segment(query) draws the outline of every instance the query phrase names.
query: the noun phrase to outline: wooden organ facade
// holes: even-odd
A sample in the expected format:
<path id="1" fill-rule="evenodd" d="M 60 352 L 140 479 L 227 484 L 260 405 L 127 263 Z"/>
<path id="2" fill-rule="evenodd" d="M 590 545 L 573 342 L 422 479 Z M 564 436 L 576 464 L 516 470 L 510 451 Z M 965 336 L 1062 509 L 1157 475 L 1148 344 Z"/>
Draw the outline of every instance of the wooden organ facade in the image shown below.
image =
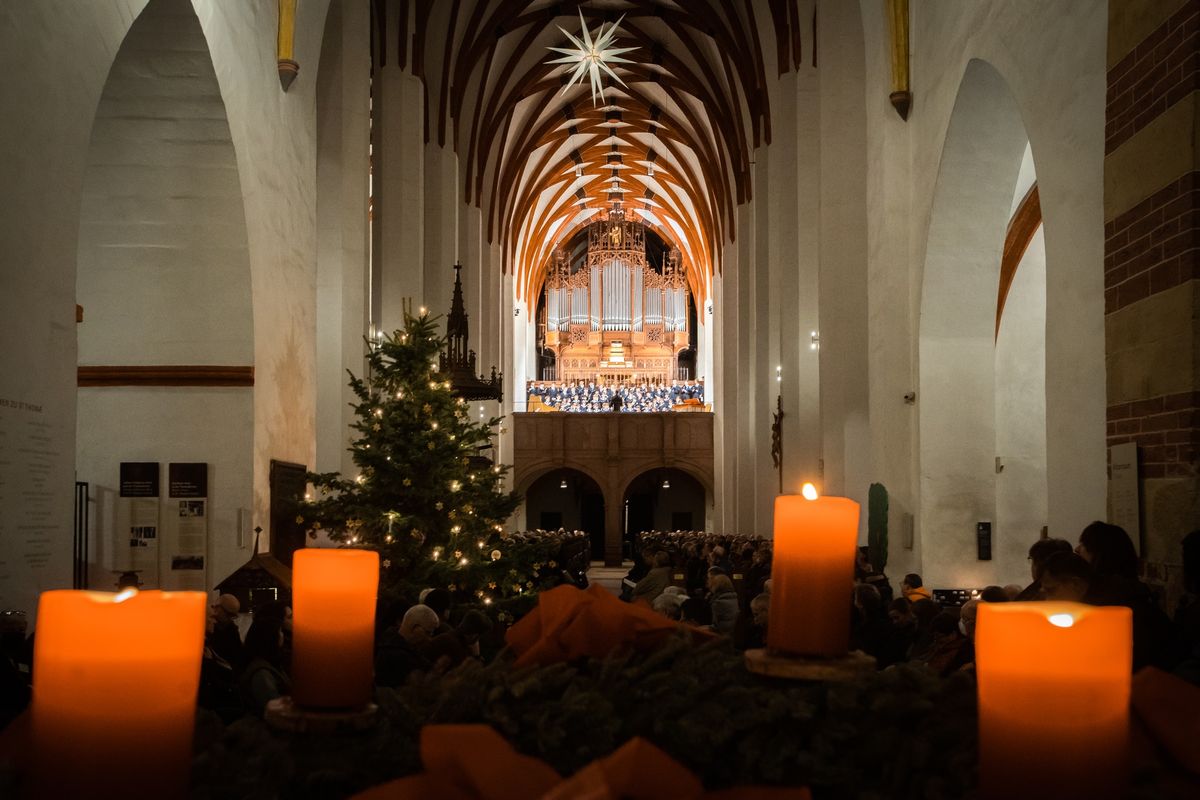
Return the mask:
<path id="1" fill-rule="evenodd" d="M 646 229 L 642 223 L 628 220 L 618 207 L 589 227 L 586 259 L 574 268 L 567 253 L 559 248 L 546 280 L 543 345 L 555 354 L 557 381 L 589 380 L 615 381 L 646 380 L 668 383 L 679 377 L 678 360 L 680 352 L 689 346 L 688 315 L 688 288 L 678 248 L 669 248 L 658 271 L 646 257 Z"/>

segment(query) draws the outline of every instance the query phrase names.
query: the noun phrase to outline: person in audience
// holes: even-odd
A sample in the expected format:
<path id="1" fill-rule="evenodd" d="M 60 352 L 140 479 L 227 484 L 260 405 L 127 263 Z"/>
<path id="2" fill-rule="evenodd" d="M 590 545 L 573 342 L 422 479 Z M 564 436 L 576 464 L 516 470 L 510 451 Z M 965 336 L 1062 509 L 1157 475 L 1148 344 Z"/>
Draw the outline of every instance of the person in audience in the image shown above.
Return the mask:
<path id="1" fill-rule="evenodd" d="M 960 668 L 968 662 L 967 640 L 960 632 L 958 625 L 959 621 L 954 613 L 946 611 L 937 614 L 930 623 L 931 639 L 931 647 L 921 658 L 913 660 L 924 664 L 943 677 Z"/>
<path id="2" fill-rule="evenodd" d="M 27 620 L 23 614 L 9 613 L 1 613 L 0 618 L 0 730 L 4 729 L 10 722 L 18 717 L 28 706 L 31 698 L 30 677 L 28 671 L 21 668 L 25 648 Z"/>
<path id="3" fill-rule="evenodd" d="M 293 612 L 290 606 L 279 600 L 272 600 L 258 605 L 253 614 L 253 620 L 264 618 L 278 623 L 283 634 L 282 663 L 286 671 L 290 668 L 292 648 Z M 240 670 L 245 664 L 239 664 L 234 666 Z"/>
<path id="4" fill-rule="evenodd" d="M 290 692 L 290 680 L 283 667 L 283 635 L 281 623 L 272 619 L 255 619 L 249 628 L 244 645 L 246 665 L 239 679 L 239 689 L 244 706 L 248 712 L 261 717 L 270 701 Z"/>
<path id="5" fill-rule="evenodd" d="M 1028 552 L 1032 582 L 1020 593 L 1016 599 L 1022 601 L 1037 600 L 1042 599 L 1040 579 L 1042 569 L 1047 559 L 1056 553 L 1067 552 L 1072 552 L 1072 545 L 1064 539 L 1046 538 L 1035 541 Z"/>
<path id="6" fill-rule="evenodd" d="M 206 618 L 205 638 L 203 647 L 197 704 L 201 707 L 217 713 L 227 724 L 243 714 L 243 705 L 239 691 L 238 680 L 243 665 L 234 665 L 218 654 L 212 647 L 212 636 L 216 626 L 216 617 L 215 606 L 209 606 Z M 245 649 L 240 649 L 239 654 L 243 653 Z"/>
<path id="7" fill-rule="evenodd" d="M 1184 591 L 1177 608 L 1173 623 L 1173 632 L 1170 659 L 1170 666 L 1175 674 L 1200 686 L 1200 530 L 1193 530 L 1182 539 L 1182 552 Z"/>
<path id="8" fill-rule="evenodd" d="M 768 620 L 770 601 L 769 595 L 763 594 L 758 594 L 749 602 L 748 607 L 739 613 L 733 634 L 733 640 L 735 648 L 742 650 L 762 648 L 766 646 L 766 632 Z"/>
<path id="9" fill-rule="evenodd" d="M 882 604 L 886 607 L 891 603 L 893 596 L 893 590 L 885 574 L 876 570 L 869 560 L 869 547 L 863 546 L 856 550 L 855 577 L 856 582 L 872 585 L 879 593 Z"/>
<path id="10" fill-rule="evenodd" d="M 1124 605 L 1133 611 L 1134 643 L 1134 670 L 1152 664 L 1161 665 L 1168 661 L 1171 635 L 1170 621 L 1147 586 L 1138 579 L 1139 560 L 1132 542 L 1127 533 L 1118 526 L 1098 521 L 1090 524 L 1081 533 L 1076 552 L 1091 565 L 1093 576 L 1088 601 L 1096 605 Z"/>
<path id="11" fill-rule="evenodd" d="M 1074 553 L 1057 552 L 1047 558 L 1040 571 L 1040 592 L 1043 599 L 1056 601 L 1083 602 L 1088 598 L 1093 577 L 1092 570 L 1086 560 Z"/>
<path id="12" fill-rule="evenodd" d="M 731 575 L 733 571 L 731 563 L 727 555 L 727 548 L 721 545 L 717 545 L 712 548 L 709 559 L 709 566 L 719 568 L 725 575 Z"/>
<path id="13" fill-rule="evenodd" d="M 669 586 L 651 603 L 653 610 L 673 620 L 679 620 L 681 606 L 687 598 L 686 591 L 681 587 Z"/>
<path id="14" fill-rule="evenodd" d="M 912 636 L 912 643 L 909 650 L 909 660 L 916 661 L 923 660 L 932 648 L 934 643 L 933 639 L 932 622 L 939 612 L 938 606 L 932 600 L 922 599 L 911 603 L 911 611 L 914 621 Z"/>
<path id="15" fill-rule="evenodd" d="M 1006 596 L 1009 601 L 1016 601 L 1024 589 L 1020 584 L 1008 584 L 1003 587 Z"/>
<path id="16" fill-rule="evenodd" d="M 903 597 L 911 603 L 915 603 L 921 600 L 932 600 L 931 592 L 923 586 L 923 581 L 920 575 L 915 573 L 909 573 L 904 578 L 901 585 L 902 593 Z"/>
<path id="17" fill-rule="evenodd" d="M 651 568 L 642 579 L 637 582 L 632 591 L 632 601 L 636 602 L 640 600 L 652 605 L 657 598 L 670 583 L 671 579 L 670 555 L 664 551 L 657 551 L 650 556 Z"/>
<path id="18" fill-rule="evenodd" d="M 997 585 L 989 585 L 980 592 L 979 600 L 983 602 L 993 603 L 1008 602 L 1010 598 L 1008 594 L 1004 588 Z"/>
<path id="19" fill-rule="evenodd" d="M 237 619 L 240 612 L 241 604 L 237 597 L 231 594 L 222 594 L 211 608 L 214 618 L 214 630 L 209 642 L 214 652 L 230 664 L 239 665 L 245 663 L 242 652 L 243 643 L 237 625 Z"/>
<path id="20" fill-rule="evenodd" d="M 690 596 L 700 594 L 703 590 L 707 575 L 707 559 L 701 556 L 699 547 L 694 541 L 686 544 L 684 550 L 684 566 L 686 587 Z"/>
<path id="21" fill-rule="evenodd" d="M 470 658 L 480 659 L 479 642 L 480 638 L 491 631 L 493 626 L 491 620 L 479 610 L 471 609 L 464 616 L 462 620 L 454 630 L 447 634 L 440 634 L 432 639 L 427 649 L 427 655 L 440 672 L 453 669 Z"/>
<path id="22" fill-rule="evenodd" d="M 680 605 L 680 621 L 689 624 L 699 627 L 709 627 L 712 622 L 712 613 L 709 604 L 704 600 L 698 597 L 690 597 Z"/>
<path id="23" fill-rule="evenodd" d="M 710 577 L 708 582 L 709 594 L 709 605 L 711 609 L 712 627 L 715 632 L 725 635 L 732 635 L 739 611 L 738 598 L 731 579 L 726 574 L 717 574 Z"/>
<path id="24" fill-rule="evenodd" d="M 452 602 L 452 596 L 448 590 L 441 588 L 431 588 L 423 591 L 419 599 L 419 603 L 427 606 L 435 611 L 439 619 L 439 625 L 433 636 L 442 635 L 453 632 L 453 628 L 449 624 Z"/>
<path id="25" fill-rule="evenodd" d="M 380 686 L 395 687 L 403 685 L 411 673 L 428 671 L 431 664 L 418 647 L 428 644 L 431 632 L 436 630 L 440 620 L 433 610 L 422 604 L 407 610 L 403 603 L 397 602 L 388 605 L 382 613 L 385 626 L 376 643 L 375 666 L 375 683 Z M 405 611 L 413 611 L 411 618 Z"/>
<path id="26" fill-rule="evenodd" d="M 853 588 L 853 622 L 851 630 L 851 649 L 860 650 L 875 658 L 879 669 L 889 666 L 902 658 L 903 654 L 897 654 L 894 649 L 896 642 L 892 634 L 892 627 L 885 612 L 879 592 L 871 585 L 860 583 Z"/>

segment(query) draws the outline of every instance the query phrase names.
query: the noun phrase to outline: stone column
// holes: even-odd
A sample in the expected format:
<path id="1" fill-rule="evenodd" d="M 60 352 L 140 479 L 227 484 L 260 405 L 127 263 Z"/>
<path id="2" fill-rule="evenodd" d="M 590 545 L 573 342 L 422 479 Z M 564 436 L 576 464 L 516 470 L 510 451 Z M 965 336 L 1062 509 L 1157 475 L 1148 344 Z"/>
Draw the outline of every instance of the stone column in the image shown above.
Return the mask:
<path id="1" fill-rule="evenodd" d="M 1200 1 L 1166 0 L 1155 3 L 1114 0 L 1109 5 L 1109 25 L 1105 159 L 1105 283 L 1108 446 L 1134 441 L 1139 449 L 1144 558 L 1148 577 L 1178 589 L 1181 536 L 1200 526 L 1197 469 L 1200 441 L 1200 379 L 1197 364 L 1200 325 L 1197 321 L 1197 252 L 1200 245 L 1200 136 L 1197 132 L 1198 49 L 1200 45 Z"/>

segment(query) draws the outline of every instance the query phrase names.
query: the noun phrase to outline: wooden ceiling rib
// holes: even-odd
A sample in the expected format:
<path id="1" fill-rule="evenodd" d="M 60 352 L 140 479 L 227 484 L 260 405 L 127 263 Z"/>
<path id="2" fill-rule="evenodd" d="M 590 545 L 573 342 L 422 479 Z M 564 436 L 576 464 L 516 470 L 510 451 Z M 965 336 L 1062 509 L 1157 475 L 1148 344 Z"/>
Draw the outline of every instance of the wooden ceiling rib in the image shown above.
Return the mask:
<path id="1" fill-rule="evenodd" d="M 589 222 L 580 209 L 607 209 L 618 197 L 628 213 L 649 212 L 648 225 L 681 250 L 690 285 L 702 303 L 724 244 L 736 238 L 736 206 L 750 199 L 752 149 L 770 141 L 770 117 L 764 51 L 773 50 L 780 74 L 801 65 L 800 8 L 811 9 L 814 0 L 587 0 L 583 3 L 540 0 L 371 0 L 375 69 L 397 60 L 425 82 L 425 139 L 454 149 L 460 157 L 462 199 L 482 209 L 488 243 L 499 243 L 504 269 L 513 271 L 519 299 L 534 303 L 554 251 Z M 563 92 L 562 66 L 547 65 L 548 47 L 566 44 L 560 28 L 577 33 L 580 12 L 591 30 L 624 17 L 616 45 L 640 48 L 625 56 L 635 62 L 614 67 L 626 85 L 605 81 L 606 106 L 593 108 L 587 84 Z"/>

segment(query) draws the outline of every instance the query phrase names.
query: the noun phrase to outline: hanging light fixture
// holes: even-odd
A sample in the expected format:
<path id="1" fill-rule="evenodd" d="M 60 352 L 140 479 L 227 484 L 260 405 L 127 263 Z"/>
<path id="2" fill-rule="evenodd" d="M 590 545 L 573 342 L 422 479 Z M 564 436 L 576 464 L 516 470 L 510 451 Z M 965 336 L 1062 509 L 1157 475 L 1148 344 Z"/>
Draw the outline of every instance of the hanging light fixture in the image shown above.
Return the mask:
<path id="1" fill-rule="evenodd" d="M 568 483 L 565 477 L 563 477 L 560 482 L 559 488 L 563 490 L 568 489 Z"/>
<path id="2" fill-rule="evenodd" d="M 602 23 L 594 35 L 589 32 L 580 8 L 579 13 L 581 32 L 578 38 L 559 27 L 560 31 L 570 40 L 572 48 L 551 47 L 547 49 L 565 55 L 543 63 L 554 65 L 565 64 L 562 73 L 570 77 L 560 91 L 561 95 L 578 82 L 582 83 L 585 76 L 589 79 L 594 107 L 598 97 L 601 103 L 606 102 L 603 85 L 603 73 L 625 87 L 624 81 L 610 68 L 609 64 L 635 63 L 619 55 L 638 49 L 638 47 L 614 47 L 619 25 L 624 15 L 606 30 L 607 23 Z"/>

